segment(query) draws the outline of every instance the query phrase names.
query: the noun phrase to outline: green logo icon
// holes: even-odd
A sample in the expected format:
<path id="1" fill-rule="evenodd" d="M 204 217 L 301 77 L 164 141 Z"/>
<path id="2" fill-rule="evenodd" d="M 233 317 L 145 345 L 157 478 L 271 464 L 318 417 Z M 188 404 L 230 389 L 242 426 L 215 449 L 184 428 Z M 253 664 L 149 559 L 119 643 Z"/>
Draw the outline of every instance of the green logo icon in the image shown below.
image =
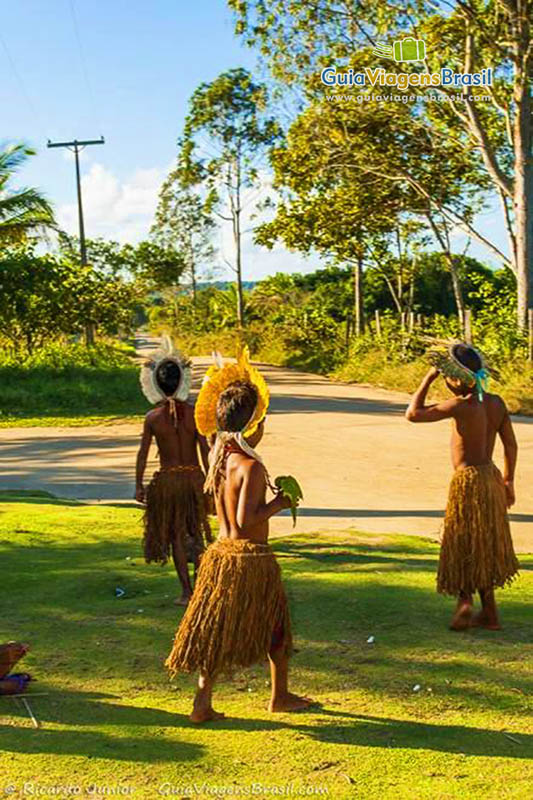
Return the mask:
<path id="1" fill-rule="evenodd" d="M 391 45 L 377 44 L 373 52 L 377 57 L 393 59 L 398 62 L 405 61 L 423 61 L 426 55 L 425 41 L 412 37 L 408 37 L 402 40 L 396 41 Z"/>

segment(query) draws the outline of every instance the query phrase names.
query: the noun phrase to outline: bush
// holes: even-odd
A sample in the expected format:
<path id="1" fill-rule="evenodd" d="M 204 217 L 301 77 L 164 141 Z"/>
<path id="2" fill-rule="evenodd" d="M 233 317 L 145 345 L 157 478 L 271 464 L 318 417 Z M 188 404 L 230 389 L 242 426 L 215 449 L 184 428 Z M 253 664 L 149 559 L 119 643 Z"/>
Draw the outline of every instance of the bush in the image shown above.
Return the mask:
<path id="1" fill-rule="evenodd" d="M 127 366 L 131 363 L 131 356 L 135 355 L 134 348 L 118 342 L 99 341 L 94 346 L 88 347 L 80 342 L 69 342 L 65 340 L 57 340 L 48 343 L 30 354 L 15 356 L 9 348 L 0 349 L 0 366 L 5 367 L 22 367 L 26 369 L 41 367 L 56 371 L 68 369 L 73 367 L 102 368 L 107 368 Z"/>
<path id="2" fill-rule="evenodd" d="M 60 417 L 71 418 L 90 416 L 104 417 L 129 416 L 145 413 L 148 406 L 140 391 L 138 376 L 138 366 L 132 362 L 130 355 L 135 351 L 127 346 L 101 342 L 89 349 L 80 343 L 67 344 L 55 342 L 48 344 L 21 362 L 9 356 L 0 362 L 0 422 Z"/>

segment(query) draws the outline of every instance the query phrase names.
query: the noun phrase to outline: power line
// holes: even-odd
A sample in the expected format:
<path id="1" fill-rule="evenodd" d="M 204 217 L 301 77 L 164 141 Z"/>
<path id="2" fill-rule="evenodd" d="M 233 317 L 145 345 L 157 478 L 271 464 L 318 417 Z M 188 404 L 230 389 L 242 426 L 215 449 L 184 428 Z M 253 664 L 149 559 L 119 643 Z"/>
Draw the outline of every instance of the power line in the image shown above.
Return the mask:
<path id="1" fill-rule="evenodd" d="M 0 43 L 1 43 L 20 91 L 21 95 L 23 96 L 30 111 L 41 132 L 45 132 L 45 127 L 41 118 L 28 92 L 27 92 L 25 84 L 18 70 L 5 40 L 0 30 Z"/>
<path id="2" fill-rule="evenodd" d="M 77 42 L 81 67 L 86 85 L 95 123 L 100 124 L 100 120 L 98 118 L 96 102 L 90 78 L 81 37 L 75 9 L 74 0 L 69 0 L 69 4 L 74 31 Z"/>

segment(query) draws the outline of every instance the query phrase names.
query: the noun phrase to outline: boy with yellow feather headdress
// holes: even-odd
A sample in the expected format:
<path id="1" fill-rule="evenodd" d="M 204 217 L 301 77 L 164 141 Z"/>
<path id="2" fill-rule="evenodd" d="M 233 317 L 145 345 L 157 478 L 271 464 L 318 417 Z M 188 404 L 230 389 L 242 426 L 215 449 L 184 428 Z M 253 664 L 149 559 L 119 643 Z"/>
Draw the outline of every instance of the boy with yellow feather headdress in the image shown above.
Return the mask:
<path id="1" fill-rule="evenodd" d="M 450 627 L 458 632 L 474 625 L 497 631 L 500 627 L 493 589 L 510 584 L 518 569 L 509 527 L 507 508 L 515 504 L 514 477 L 517 458 L 517 445 L 508 411 L 502 398 L 486 391 L 488 371 L 482 354 L 473 346 L 460 342 L 451 342 L 432 351 L 429 357 L 433 365 L 412 398 L 405 417 L 412 422 L 434 422 L 449 418 L 452 422 L 452 459 L 455 472 L 451 482 L 445 518 L 437 582 L 437 591 L 457 597 L 457 605 Z M 441 374 L 454 397 L 439 403 L 427 404 L 426 399 L 430 387 Z M 501 439 L 504 450 L 504 472 L 503 476 L 493 462 L 492 458 L 497 436 Z M 473 617 L 473 595 L 478 591 L 483 608 Z"/>
<path id="2" fill-rule="evenodd" d="M 221 536 L 203 556 L 193 596 L 176 634 L 173 648 L 166 662 L 170 673 L 198 671 L 200 679 L 190 720 L 198 723 L 221 718 L 212 706 L 212 688 L 217 675 L 236 667 L 245 667 L 262 660 L 268 655 L 271 667 L 272 683 L 271 711 L 292 711 L 307 707 L 311 701 L 288 692 L 288 660 L 292 646 L 289 611 L 278 564 L 268 542 L 269 518 L 291 505 L 291 500 L 278 490 L 273 500 L 266 502 L 266 490 L 270 483 L 263 462 L 254 449 L 261 440 L 269 401 L 269 392 L 263 377 L 249 362 L 248 353 L 245 349 L 235 363 L 209 369 L 197 401 L 195 414 L 198 431 L 207 438 L 216 434 L 205 489 L 214 491 Z"/>
<path id="3" fill-rule="evenodd" d="M 212 541 L 206 501 L 203 490 L 204 476 L 198 458 L 199 449 L 207 469 L 207 444 L 196 428 L 193 407 L 186 402 L 190 391 L 192 374 L 190 362 L 174 348 L 170 339 L 164 336 L 159 350 L 155 351 L 141 369 L 140 381 L 145 397 L 157 406 L 146 415 L 136 469 L 136 500 L 147 505 L 144 518 L 144 552 L 146 561 L 164 563 L 172 556 L 182 588 L 182 596 L 176 603 L 186 606 L 193 592 L 187 562 L 192 562 L 196 571 L 206 543 Z M 158 445 L 160 465 L 145 492 L 143 481 L 149 449 L 154 437 Z"/>

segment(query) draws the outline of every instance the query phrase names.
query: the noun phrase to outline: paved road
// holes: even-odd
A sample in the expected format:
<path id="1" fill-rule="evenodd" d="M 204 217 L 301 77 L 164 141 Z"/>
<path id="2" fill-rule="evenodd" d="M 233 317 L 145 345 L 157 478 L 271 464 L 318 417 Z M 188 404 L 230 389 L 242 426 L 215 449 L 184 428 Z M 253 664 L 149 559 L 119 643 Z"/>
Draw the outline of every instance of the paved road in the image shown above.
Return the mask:
<path id="1" fill-rule="evenodd" d="M 272 391 L 271 411 L 261 449 L 272 475 L 292 473 L 300 479 L 306 495 L 298 523 L 298 530 L 345 529 L 353 527 L 372 532 L 399 532 L 438 537 L 450 476 L 448 423 L 420 426 L 408 425 L 402 416 L 408 396 L 361 386 L 332 383 L 323 377 L 264 365 L 263 369 Z M 129 500 L 133 495 L 135 453 L 140 433 L 140 425 L 125 424 L 82 428 L 0 429 L 0 488 L 43 488 L 63 497 L 94 501 Z M 515 423 L 521 451 L 517 487 L 519 501 L 512 514 L 513 534 L 518 551 L 533 553 L 533 419 L 518 418 Z M 281 516 L 273 521 L 274 533 L 288 533 L 293 529 L 289 516 Z M 194 359 L 195 391 L 210 360 Z M 148 339 L 140 342 L 141 353 L 153 345 Z M 496 461 L 502 460 L 498 449 Z"/>

